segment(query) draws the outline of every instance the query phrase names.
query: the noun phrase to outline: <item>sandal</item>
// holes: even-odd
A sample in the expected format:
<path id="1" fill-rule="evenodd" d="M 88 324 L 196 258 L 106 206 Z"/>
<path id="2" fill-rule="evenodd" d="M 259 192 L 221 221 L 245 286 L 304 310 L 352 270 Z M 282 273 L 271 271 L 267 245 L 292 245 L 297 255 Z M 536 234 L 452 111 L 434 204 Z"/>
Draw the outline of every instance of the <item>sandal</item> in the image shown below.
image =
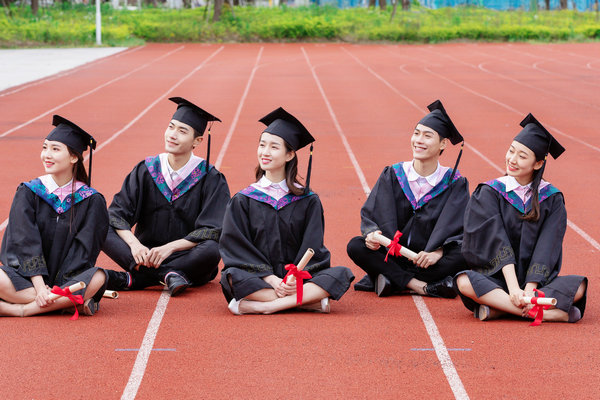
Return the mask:
<path id="1" fill-rule="evenodd" d="M 300 306 L 296 308 L 303 310 L 324 313 L 330 313 L 330 301 L 328 297 L 325 297 L 318 302 Z"/>

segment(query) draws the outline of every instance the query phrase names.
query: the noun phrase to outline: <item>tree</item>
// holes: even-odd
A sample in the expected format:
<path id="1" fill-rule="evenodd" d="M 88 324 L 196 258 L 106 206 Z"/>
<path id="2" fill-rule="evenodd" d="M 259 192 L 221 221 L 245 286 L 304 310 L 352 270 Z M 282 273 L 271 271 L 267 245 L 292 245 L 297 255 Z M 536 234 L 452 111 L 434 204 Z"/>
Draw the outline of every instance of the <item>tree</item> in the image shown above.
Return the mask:
<path id="1" fill-rule="evenodd" d="M 39 5 L 39 1 L 37 0 L 31 0 L 31 10 L 33 15 L 37 16 L 38 12 Z"/>
<path id="2" fill-rule="evenodd" d="M 385 10 L 386 8 L 386 0 L 379 0 L 379 5 L 381 10 Z M 376 0 L 369 0 L 369 7 L 375 7 L 376 3 Z"/>

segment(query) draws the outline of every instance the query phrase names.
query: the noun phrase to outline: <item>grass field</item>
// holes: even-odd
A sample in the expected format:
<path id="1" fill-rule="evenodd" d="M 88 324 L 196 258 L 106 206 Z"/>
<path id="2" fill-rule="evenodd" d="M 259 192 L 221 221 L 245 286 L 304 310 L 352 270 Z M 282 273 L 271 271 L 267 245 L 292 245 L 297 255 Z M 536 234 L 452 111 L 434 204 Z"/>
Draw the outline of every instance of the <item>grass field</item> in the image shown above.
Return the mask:
<path id="1" fill-rule="evenodd" d="M 105 3 L 102 7 L 102 28 L 103 44 L 113 46 L 128 46 L 150 42 L 266 42 L 296 41 L 387 42 L 406 42 L 429 43 L 463 40 L 502 41 L 584 41 L 600 39 L 600 21 L 598 13 L 570 11 L 500 11 L 471 7 L 448 8 L 433 10 L 417 6 L 408 11 L 399 10 L 392 21 L 390 7 L 385 11 L 364 8 L 340 9 L 327 6 L 263 8 L 251 7 L 237 7 L 225 10 L 221 22 L 209 22 L 212 11 L 206 13 L 204 8 L 176 10 L 161 8 L 144 8 L 140 11 L 115 10 Z M 95 7 L 65 3 L 40 10 L 36 17 L 29 8 L 11 7 L 0 14 L 0 47 L 35 46 L 70 46 L 93 45 L 95 41 Z"/>

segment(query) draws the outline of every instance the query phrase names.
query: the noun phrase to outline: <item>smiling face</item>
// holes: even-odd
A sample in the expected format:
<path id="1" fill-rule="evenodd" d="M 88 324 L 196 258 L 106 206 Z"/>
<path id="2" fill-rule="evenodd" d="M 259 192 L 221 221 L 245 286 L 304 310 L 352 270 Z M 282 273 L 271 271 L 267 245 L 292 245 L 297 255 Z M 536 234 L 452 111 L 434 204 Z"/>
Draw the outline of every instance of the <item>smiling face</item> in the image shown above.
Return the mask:
<path id="1" fill-rule="evenodd" d="M 70 172 L 72 174 L 74 164 L 77 162 L 77 156 L 71 155 L 66 145 L 62 142 L 45 140 L 41 152 L 41 159 L 46 173 L 57 176 Z"/>
<path id="2" fill-rule="evenodd" d="M 265 171 L 269 175 L 276 175 L 278 176 L 284 174 L 286 163 L 294 158 L 295 152 L 287 150 L 284 140 L 280 137 L 267 132 L 263 132 L 260 139 L 257 151 L 258 160 L 260 168 Z"/>
<path id="3" fill-rule="evenodd" d="M 193 128 L 189 125 L 173 119 L 170 122 L 165 132 L 165 151 L 175 155 L 183 155 L 191 153 L 194 147 L 200 144 L 202 137 L 194 137 L 195 132 Z"/>
<path id="4" fill-rule="evenodd" d="M 533 174 L 535 170 L 539 170 L 543 164 L 543 160 L 537 161 L 533 151 L 519 142 L 513 140 L 506 154 L 506 174 L 513 177 L 522 185 L 528 185 L 533 179 Z"/>
<path id="5" fill-rule="evenodd" d="M 448 139 L 442 137 L 434 130 L 422 124 L 418 124 L 415 128 L 411 140 L 411 145 L 414 159 L 422 161 L 433 160 L 439 158 L 440 153 L 447 145 Z"/>

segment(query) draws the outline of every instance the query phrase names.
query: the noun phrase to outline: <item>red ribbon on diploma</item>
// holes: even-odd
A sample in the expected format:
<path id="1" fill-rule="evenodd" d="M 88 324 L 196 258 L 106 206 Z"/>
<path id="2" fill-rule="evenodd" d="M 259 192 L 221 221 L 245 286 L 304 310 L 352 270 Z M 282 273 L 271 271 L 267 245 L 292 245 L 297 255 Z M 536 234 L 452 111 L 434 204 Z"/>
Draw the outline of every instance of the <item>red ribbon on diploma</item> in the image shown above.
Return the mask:
<path id="1" fill-rule="evenodd" d="M 391 242 L 387 247 L 389 249 L 387 253 L 384 261 L 387 262 L 389 254 L 390 255 L 395 256 L 399 256 L 401 255 L 400 251 L 402 247 L 399 243 L 399 240 L 402 235 L 401 231 L 396 231 L 394 237 Z"/>
<path id="2" fill-rule="evenodd" d="M 68 298 L 72 302 L 75 307 L 75 311 L 74 315 L 69 320 L 78 320 L 79 314 L 77 308 L 77 304 L 83 304 L 83 299 L 82 295 L 73 295 L 68 287 L 64 289 L 57 286 L 54 286 L 51 291 L 51 292 Z"/>
<path id="3" fill-rule="evenodd" d="M 303 292 L 303 280 L 312 278 L 311 274 L 308 271 L 298 270 L 296 265 L 292 264 L 286 264 L 285 269 L 289 271 L 283 279 L 283 283 L 287 283 L 287 279 L 290 275 L 296 277 L 297 299 L 297 303 L 298 305 L 302 304 Z"/>
<path id="4" fill-rule="evenodd" d="M 537 298 L 545 297 L 545 295 L 541 290 L 534 289 L 534 292 L 537 293 L 537 297 L 531 297 L 531 303 L 536 305 L 528 312 L 529 316 L 536 319 L 529 326 L 539 326 L 542 322 L 544 310 L 547 310 L 552 306 L 548 305 L 541 305 L 537 304 Z"/>

